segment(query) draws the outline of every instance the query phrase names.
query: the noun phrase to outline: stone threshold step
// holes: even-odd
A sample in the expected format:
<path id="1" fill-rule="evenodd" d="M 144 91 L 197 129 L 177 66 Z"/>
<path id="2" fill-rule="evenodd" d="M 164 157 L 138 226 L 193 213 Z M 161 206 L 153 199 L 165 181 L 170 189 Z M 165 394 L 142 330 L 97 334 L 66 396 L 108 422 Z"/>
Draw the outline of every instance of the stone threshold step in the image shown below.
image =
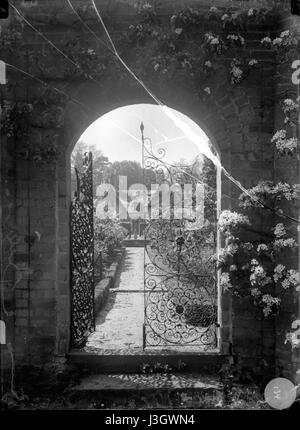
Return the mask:
<path id="1" fill-rule="evenodd" d="M 85 394 L 102 394 L 112 392 L 121 394 L 127 392 L 143 392 L 148 393 L 162 391 L 167 391 L 186 392 L 184 391 L 195 392 L 210 395 L 215 395 L 223 392 L 223 387 L 218 376 L 212 376 L 194 373 L 190 374 L 176 373 L 178 374 L 168 373 L 157 373 L 153 374 L 122 374 L 118 375 L 110 374 L 94 374 L 83 378 L 79 384 L 69 391 L 74 394 L 76 393 L 80 395 Z"/>
<path id="2" fill-rule="evenodd" d="M 108 354 L 104 355 L 96 352 L 87 352 L 83 350 L 72 350 L 68 356 L 68 362 L 79 369 L 86 369 L 91 372 L 105 374 L 113 373 L 114 374 L 133 374 L 142 373 L 142 370 L 145 365 L 153 366 L 158 363 L 169 366 L 173 372 L 197 372 L 210 373 L 217 372 L 226 361 L 227 356 L 217 353 L 180 353 L 176 354 L 171 352 L 167 354 L 162 354 L 153 352 L 140 354 L 126 355 Z"/>

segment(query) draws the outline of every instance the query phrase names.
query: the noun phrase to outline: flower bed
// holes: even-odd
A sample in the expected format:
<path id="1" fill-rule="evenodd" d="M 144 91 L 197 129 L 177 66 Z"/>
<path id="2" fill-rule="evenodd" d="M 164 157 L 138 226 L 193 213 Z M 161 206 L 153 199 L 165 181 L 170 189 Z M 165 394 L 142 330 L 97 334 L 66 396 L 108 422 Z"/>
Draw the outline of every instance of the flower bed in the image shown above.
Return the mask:
<path id="1" fill-rule="evenodd" d="M 105 305 L 107 301 L 109 290 L 113 285 L 115 280 L 115 276 L 124 255 L 125 248 L 123 248 L 117 252 L 115 262 L 111 264 L 106 272 L 106 276 L 95 286 L 95 312 L 98 313 Z"/>

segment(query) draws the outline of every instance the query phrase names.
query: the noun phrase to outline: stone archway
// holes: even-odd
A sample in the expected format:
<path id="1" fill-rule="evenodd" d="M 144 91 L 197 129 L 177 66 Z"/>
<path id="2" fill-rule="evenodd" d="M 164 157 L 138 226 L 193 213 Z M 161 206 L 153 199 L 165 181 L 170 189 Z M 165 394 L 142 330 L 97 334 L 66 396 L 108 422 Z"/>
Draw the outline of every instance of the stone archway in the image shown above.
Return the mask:
<path id="1" fill-rule="evenodd" d="M 58 73 L 59 86 L 72 98 L 63 109 L 64 124 L 59 133 L 60 154 L 56 164 L 39 169 L 22 160 L 18 160 L 15 174 L 17 184 L 15 192 L 16 222 L 27 241 L 37 231 L 42 239 L 32 248 L 24 249 L 23 242 L 17 250 L 16 257 L 22 263 L 30 265 L 29 280 L 25 279 L 16 294 L 15 306 L 16 310 L 15 341 L 18 346 L 17 358 L 21 360 L 24 356 L 39 360 L 49 359 L 53 354 L 64 356 L 69 350 L 70 305 L 69 296 L 69 227 L 67 222 L 70 197 L 68 177 L 70 152 L 83 130 L 97 118 L 116 107 L 137 103 L 148 103 L 153 102 L 134 81 L 122 86 L 116 75 L 97 85 L 63 76 Z M 258 176 L 269 180 L 273 173 L 272 153 L 266 161 L 262 159 L 270 149 L 265 147 L 264 141 L 268 141 L 272 134 L 273 109 L 262 103 L 265 95 L 273 98 L 274 83 L 270 77 L 275 70 L 275 66 L 263 66 L 260 78 L 243 82 L 235 87 L 229 87 L 225 73 L 218 73 L 212 85 L 214 91 L 209 101 L 203 101 L 187 87 L 185 78 L 179 86 L 170 81 L 164 87 L 155 81 L 148 82 L 149 88 L 163 100 L 165 104 L 187 115 L 201 127 L 219 149 L 223 165 L 246 187 L 252 186 Z M 233 342 L 242 354 L 250 356 L 254 354 L 249 346 L 252 340 L 259 344 L 255 330 L 249 332 L 248 323 L 244 321 L 243 309 L 235 308 L 236 323 L 232 324 L 230 298 L 222 296 L 222 309 L 229 311 L 222 316 L 222 344 L 224 353 L 230 352 Z M 222 185 L 222 208 L 232 208 L 238 193 L 226 179 Z M 122 1 L 122 8 L 113 10 L 112 15 L 119 19 L 116 28 L 118 32 L 121 19 L 129 10 L 129 1 Z M 65 30 L 46 23 L 44 29 L 50 39 Z M 26 87 L 33 98 L 40 89 L 28 79 Z M 17 200 L 30 202 L 28 210 L 18 207 Z M 67 21 L 73 23 L 74 17 L 69 9 L 66 13 Z M 51 73 L 46 75 L 46 81 L 53 84 Z M 51 55 L 48 59 L 54 64 L 57 58 Z M 9 164 L 13 170 L 14 160 L 9 159 Z M 261 53 L 261 45 L 253 51 Z M 256 324 L 252 314 L 251 324 Z M 38 13 L 48 6 L 41 6 Z M 250 36 L 257 31 L 253 27 Z M 23 305 L 27 298 L 29 305 Z M 208 5 L 204 0 L 200 5 Z M 220 4 L 230 3 L 220 0 Z M 274 351 L 268 351 L 271 357 Z M 29 41 L 33 35 L 28 34 Z M 20 66 L 25 67 L 20 60 Z M 244 340 L 247 336 L 247 346 Z"/>
<path id="2" fill-rule="evenodd" d="M 124 86 L 119 79 L 119 70 L 96 85 L 87 83 L 87 76 L 74 77 L 65 58 L 50 49 L 47 38 L 68 53 L 68 48 L 64 44 L 66 34 L 70 29 L 70 37 L 77 35 L 89 47 L 91 40 L 67 4 L 54 0 L 50 3 L 36 2 L 31 9 L 20 6 L 21 12 L 47 36 L 43 39 L 22 22 L 21 31 L 25 44 L 12 60 L 10 54 L 5 60 L 18 66 L 7 70 L 8 82 L 13 83 L 24 77 L 24 82 L 14 91 L 7 87 L 3 92 L 9 103 L 39 101 L 45 85 L 38 85 L 27 71 L 43 78 L 47 87 L 57 86 L 72 98 L 62 110 L 64 124 L 58 133 L 59 155 L 57 161 L 37 167 L 32 161 L 12 154 L 13 141 L 1 136 L 1 155 L 4 189 L 3 218 L 10 220 L 3 228 L 4 235 L 12 230 L 19 243 L 4 245 L 5 262 L 14 265 L 5 286 L 5 300 L 14 310 L 7 318 L 7 336 L 15 347 L 15 363 L 44 363 L 52 360 L 54 356 L 65 357 L 69 350 L 70 322 L 69 224 L 68 226 L 70 195 L 68 175 L 70 152 L 83 130 L 97 118 L 115 108 L 135 103 L 152 103 L 149 97 L 134 81 L 126 80 Z M 259 68 L 235 86 L 231 86 L 223 70 L 211 82 L 212 94 L 208 101 L 200 100 L 188 87 L 188 78 L 174 84 L 171 79 L 162 85 L 155 78 L 147 76 L 145 80 L 150 89 L 167 105 L 186 114 L 202 128 L 218 148 L 223 164 L 229 172 L 247 188 L 255 185 L 261 179 L 266 180 L 293 175 L 288 161 L 277 161 L 269 141 L 282 122 L 277 107 L 284 87 L 291 95 L 290 69 L 277 63 L 276 54 L 261 44 L 259 39 L 269 33 L 280 34 L 281 29 L 291 29 L 298 25 L 298 17 L 291 17 L 287 8 L 271 11 L 270 21 L 249 25 L 246 38 L 252 46 L 248 53 L 258 59 Z M 278 321 L 259 322 L 246 302 L 232 301 L 229 296 L 222 295 L 222 353 L 238 353 L 252 366 L 262 358 L 285 365 L 289 369 L 296 365 L 296 355 L 286 351 L 283 338 L 286 322 L 292 315 L 290 308 Z M 116 40 L 123 27 L 135 20 L 136 12 L 133 8 L 133 0 L 103 1 L 100 6 L 107 15 L 108 28 L 115 31 Z M 38 144 L 42 144 L 58 132 L 52 120 L 43 122 L 43 108 L 60 108 L 55 102 L 47 100 L 40 112 L 35 112 L 34 126 L 42 129 Z M 222 185 L 222 208 L 234 209 L 239 191 L 225 179 Z M 49 52 L 43 72 L 24 54 L 29 46 L 37 53 Z M 159 10 L 163 21 L 182 8 L 182 0 L 166 1 Z M 205 15 L 211 6 L 207 0 L 186 0 L 184 6 L 197 5 Z M 21 25 L 12 12 L 8 21 L 0 21 L 4 31 Z M 214 5 L 221 7 L 234 6 L 232 0 L 216 0 Z M 244 3 L 245 9 L 257 7 L 257 1 L 253 0 Z M 260 6 L 277 5 L 277 1 L 261 0 Z M 128 62 L 138 72 L 139 65 L 128 57 Z M 93 27 L 98 31 L 99 27 L 94 15 Z M 277 83 L 274 78 L 278 71 L 282 76 Z M 6 202 L 11 197 L 11 208 Z M 229 62 L 234 58 L 225 58 Z"/>
<path id="3" fill-rule="evenodd" d="M 70 143 L 66 148 L 66 151 L 60 163 L 59 176 L 61 179 L 61 203 L 67 207 L 70 202 L 70 186 L 68 182 L 69 178 L 70 164 L 69 166 L 70 153 L 73 147 L 85 128 L 90 125 L 100 112 L 104 114 L 118 107 L 139 103 L 149 102 L 148 98 L 140 94 L 135 97 L 125 95 L 121 103 L 119 93 L 115 96 L 116 100 L 106 101 L 101 101 L 101 94 L 97 93 L 93 85 L 86 84 L 81 88 L 76 90 L 74 96 L 81 103 L 86 106 L 94 106 L 93 111 L 83 114 L 81 105 L 70 104 L 67 108 L 65 114 L 66 120 L 65 131 L 65 135 Z M 230 131 L 231 125 L 234 133 L 238 119 L 238 113 L 234 116 L 230 122 L 226 121 L 227 106 L 222 107 L 217 100 L 214 106 L 218 106 L 218 116 L 211 108 L 210 112 L 200 101 L 197 105 L 181 103 L 178 109 L 178 101 L 175 105 L 180 112 L 188 112 L 188 116 L 206 132 L 210 139 L 218 150 L 226 168 L 230 167 Z M 231 338 L 231 302 L 227 296 L 220 296 L 220 313 L 219 318 L 221 322 L 220 341 L 221 351 L 225 353 L 230 350 Z M 69 317 L 69 308 L 64 308 L 62 312 L 58 312 L 57 319 L 57 325 L 64 328 L 58 331 L 57 346 L 57 354 L 64 354 L 68 352 L 69 338 L 69 324 L 60 324 L 60 321 L 68 322 Z M 223 209 L 230 207 L 230 201 L 226 195 L 229 196 L 230 185 L 225 180 L 222 184 L 222 191 L 223 195 L 221 204 Z M 65 228 L 67 233 L 66 238 L 68 241 L 68 228 L 64 215 L 57 223 Z M 62 294 L 64 302 L 69 304 L 69 299 L 66 295 L 65 284 L 62 289 Z M 220 99 L 225 98 L 224 94 L 219 94 Z M 243 103 L 247 103 L 247 98 L 245 94 Z M 200 116 L 204 109 L 206 112 L 205 116 Z M 58 301 L 60 294 L 60 289 L 58 289 Z M 215 133 L 211 133 L 207 130 L 214 130 Z M 59 252 L 57 259 L 60 260 Z M 175 104 L 171 104 L 172 108 Z"/>
<path id="4" fill-rule="evenodd" d="M 110 288 L 105 295 L 105 303 L 98 298 L 101 290 L 106 286 L 108 279 L 103 279 L 96 287 L 96 294 L 95 299 L 98 318 L 96 324 L 96 333 L 90 335 L 85 350 L 96 350 L 105 354 L 116 351 L 121 351 L 128 356 L 132 348 L 135 352 L 156 346 L 158 353 L 161 348 L 173 351 L 193 352 L 214 351 L 221 345 L 220 332 L 217 327 L 221 318 L 221 293 L 217 284 L 215 266 L 211 266 L 212 273 L 204 269 L 206 264 L 202 263 L 203 267 L 202 272 L 192 273 L 191 268 L 178 273 L 169 260 L 171 266 L 163 268 L 156 264 L 158 255 L 150 257 L 148 244 L 150 236 L 139 233 L 139 238 L 125 240 L 122 246 L 126 246 L 125 258 L 117 277 L 117 287 L 114 280 L 109 280 Z M 198 183 L 202 181 L 202 172 L 204 161 L 201 151 L 201 146 L 208 137 L 191 121 L 179 112 L 171 111 L 190 127 L 192 131 L 199 133 L 199 147 L 185 138 L 178 135 L 176 124 L 168 118 L 160 107 L 148 104 L 137 104 L 117 109 L 100 118 L 87 129 L 78 142 L 78 147 L 72 155 L 72 159 L 80 163 L 78 156 L 82 157 L 83 151 L 94 150 L 98 158 L 101 150 L 101 160 L 105 158 L 107 163 L 113 166 L 112 162 L 117 160 L 123 166 L 121 176 L 129 174 L 128 189 L 122 191 L 123 200 L 133 184 L 133 178 L 137 186 L 147 187 L 147 193 L 159 186 L 155 179 L 155 172 L 162 174 L 162 168 L 168 175 L 164 181 L 178 182 L 176 178 L 186 170 L 190 164 L 191 172 L 198 176 Z M 202 211 L 200 207 L 200 199 L 203 204 L 203 219 L 204 217 L 204 206 L 208 205 L 212 209 L 205 209 L 206 216 L 205 220 L 212 223 L 212 227 L 207 230 L 207 235 L 215 237 L 212 249 L 210 245 L 210 253 L 215 253 L 219 245 L 220 240 L 216 228 L 216 216 L 220 213 L 221 203 L 221 181 L 219 168 L 208 167 L 206 162 L 205 167 L 209 168 L 211 185 L 206 189 L 205 193 L 209 192 L 212 197 L 206 197 L 206 202 L 202 201 L 202 197 L 198 196 L 198 217 Z M 168 329 L 169 335 L 153 346 L 149 340 L 156 330 L 149 323 L 149 319 L 144 317 L 150 313 L 150 302 L 155 298 L 158 308 L 165 307 L 165 312 L 160 312 L 160 317 L 152 318 L 153 323 L 165 317 L 164 327 Z M 172 303 L 176 301 L 185 304 L 187 313 L 189 307 L 193 306 L 193 312 L 202 307 L 202 313 L 201 322 L 206 325 L 197 327 L 197 323 L 186 324 L 186 315 L 177 313 Z M 195 224 L 199 226 L 186 225 L 186 221 L 180 220 L 180 215 L 167 227 L 168 222 L 161 220 L 164 227 L 168 229 L 170 235 L 173 237 L 180 224 L 185 236 L 191 240 L 193 230 L 200 227 L 200 217 Z M 140 122 L 143 118 L 149 137 L 144 139 L 148 141 L 153 132 L 161 134 L 160 138 L 151 140 L 151 149 L 158 154 L 164 152 L 164 156 L 155 168 L 153 164 L 155 155 L 149 153 L 143 139 L 138 138 L 140 133 Z M 169 285 L 168 290 L 169 298 L 157 289 L 150 295 L 148 289 L 154 280 L 160 279 L 159 284 Z M 192 175 L 181 178 L 182 186 L 192 187 L 195 197 L 197 177 Z M 144 220 L 145 213 L 141 214 L 144 225 L 148 225 L 147 231 L 153 230 L 155 223 L 151 223 L 148 218 L 153 211 L 157 203 L 152 197 L 153 207 Z M 107 228 L 107 223 L 103 223 L 103 208 L 100 215 L 96 209 L 94 216 L 97 221 L 96 225 L 101 228 Z M 200 242 L 204 246 L 202 239 L 196 235 L 193 240 L 199 247 L 199 255 L 194 260 L 200 265 Z M 99 171 L 94 176 L 94 193 L 103 177 Z M 128 213 L 124 214 L 124 207 L 116 219 L 128 223 Z M 147 175 L 151 174 L 152 180 L 151 185 L 145 181 L 141 173 L 145 168 Z M 153 266 L 161 275 L 149 276 L 148 269 Z M 182 280 L 177 287 L 178 294 L 172 293 L 174 284 L 179 276 Z M 164 145 L 161 136 L 167 136 L 170 140 L 169 145 L 163 149 Z M 110 175 L 106 172 L 108 182 L 118 188 L 118 180 L 114 178 L 112 184 L 109 179 Z M 212 309 L 214 316 L 204 316 L 205 309 Z M 76 311 L 76 327 L 80 326 L 80 320 Z M 170 164 L 173 160 L 174 173 L 170 173 Z M 176 170 L 176 167 L 184 157 L 185 162 L 181 161 L 182 167 Z M 173 239 L 168 248 L 172 255 Z M 128 126 L 134 117 L 135 127 Z M 112 134 L 111 127 L 115 131 L 119 131 L 120 135 Z M 156 239 L 158 239 L 160 228 L 156 226 L 157 230 Z M 131 169 L 135 169 L 134 178 L 130 173 Z M 136 337 L 132 336 L 131 331 L 135 332 L 137 327 Z M 99 314 L 98 303 L 101 302 L 101 311 Z M 133 309 L 126 308 L 130 302 Z M 82 300 L 87 301 L 85 292 Z M 188 205 L 188 196 L 184 205 Z M 140 282 L 135 282 L 136 275 Z M 114 139 L 110 138 L 110 134 L 114 135 Z M 163 246 L 162 242 L 157 251 Z M 115 168 L 120 169 L 118 163 Z M 170 312 L 170 305 L 174 310 Z M 173 334 L 170 336 L 171 326 Z M 183 142 L 178 142 L 179 137 Z M 209 200 L 214 198 L 214 203 Z M 190 213 L 187 217 L 194 216 Z M 78 305 L 73 302 L 73 307 Z M 185 245 L 186 251 L 189 246 Z M 118 211 L 117 206 L 113 208 Z"/>

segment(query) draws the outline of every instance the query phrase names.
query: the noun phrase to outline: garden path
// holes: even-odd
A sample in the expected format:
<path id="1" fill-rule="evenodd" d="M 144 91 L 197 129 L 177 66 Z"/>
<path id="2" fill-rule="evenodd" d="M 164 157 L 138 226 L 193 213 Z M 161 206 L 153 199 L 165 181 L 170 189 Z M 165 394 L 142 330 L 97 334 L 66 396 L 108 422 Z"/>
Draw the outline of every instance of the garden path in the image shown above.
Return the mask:
<path id="1" fill-rule="evenodd" d="M 143 279 L 144 255 L 144 247 L 128 247 L 117 275 L 114 287 L 110 289 L 107 303 L 96 318 L 96 331 L 90 335 L 85 349 L 89 350 L 94 348 L 98 349 L 119 351 L 122 350 L 142 350 L 143 342 L 143 332 L 142 334 L 144 316 Z"/>
<path id="2" fill-rule="evenodd" d="M 157 347 L 147 347 L 144 351 L 143 346 L 144 302 L 144 247 L 127 247 L 126 251 L 116 276 L 114 287 L 110 289 L 106 304 L 96 318 L 96 330 L 89 337 L 84 350 L 87 352 L 94 352 L 103 355 L 140 355 L 157 353 Z M 201 345 L 196 341 L 195 345 L 173 345 L 167 342 L 160 344 L 159 349 L 159 353 L 175 352 L 179 354 L 185 352 L 199 353 L 200 351 L 215 350 L 217 346 L 213 343 L 210 345 Z M 151 340 L 151 328 L 147 326 L 146 338 Z M 186 330 L 194 337 L 194 328 L 192 327 L 192 331 Z M 174 304 L 173 313 L 177 311 Z M 175 324 L 171 318 L 168 322 Z M 149 258 L 147 255 L 146 259 L 149 264 Z M 197 337 L 201 331 L 196 332 Z M 214 331 L 210 334 L 214 337 Z M 178 294 L 179 300 L 182 295 Z M 172 315 L 169 308 L 169 314 Z M 180 328 L 180 319 L 178 325 Z"/>

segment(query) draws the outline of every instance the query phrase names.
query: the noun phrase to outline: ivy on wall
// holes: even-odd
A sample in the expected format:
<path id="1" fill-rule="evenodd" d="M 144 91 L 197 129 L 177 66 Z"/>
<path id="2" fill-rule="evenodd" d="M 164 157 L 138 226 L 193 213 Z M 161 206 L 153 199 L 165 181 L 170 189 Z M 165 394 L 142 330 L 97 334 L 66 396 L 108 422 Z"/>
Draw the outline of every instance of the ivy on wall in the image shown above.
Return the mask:
<path id="1" fill-rule="evenodd" d="M 53 90 L 44 88 L 39 97 L 31 103 L 25 101 L 15 102 L 11 102 L 4 100 L 2 104 L 2 112 L 0 120 L 0 131 L 6 138 L 8 142 L 8 151 L 17 157 L 26 160 L 30 160 L 36 163 L 53 163 L 57 159 L 59 152 L 59 143 L 60 131 L 64 124 L 63 119 L 64 113 L 62 97 L 58 98 Z M 54 92 L 51 96 L 51 91 Z"/>
<path id="2" fill-rule="evenodd" d="M 187 86 L 202 99 L 209 98 L 213 90 L 212 82 L 220 59 L 226 62 L 226 58 L 233 58 L 227 66 L 229 79 L 232 84 L 240 83 L 259 62 L 252 58 L 246 44 L 245 35 L 249 22 L 253 24 L 263 22 L 268 17 L 267 12 L 256 9 L 241 12 L 233 11 L 222 12 L 213 6 L 205 16 L 200 10 L 190 8 L 170 17 L 167 23 L 162 21 L 154 7 L 147 3 L 136 4 L 138 22 L 130 25 L 118 36 L 117 45 L 121 53 L 130 63 L 137 74 L 146 81 L 162 86 L 169 82 Z M 51 84 L 54 80 L 73 82 L 85 80 L 97 80 L 104 88 L 110 82 L 118 83 L 121 87 L 125 82 L 133 84 L 127 73 L 109 50 L 101 48 L 101 53 L 91 42 L 91 38 L 86 40 L 73 34 L 61 49 L 66 53 L 73 63 L 66 61 L 53 61 L 54 47 L 45 45 L 40 50 L 25 44 L 24 31 L 26 24 L 18 15 L 18 21 L 13 21 L 10 28 L 5 31 L 1 40 L 1 51 L 4 59 L 9 63 L 12 58 L 14 64 L 18 63 L 22 69 L 26 66 L 27 72 Z M 50 162 L 58 158 L 59 146 L 59 132 L 52 132 L 63 127 L 63 109 L 65 101 L 56 101 L 50 109 L 45 95 L 49 96 L 50 89 L 44 87 L 38 96 L 23 97 L 23 101 L 11 102 L 11 95 L 23 84 L 29 86 L 26 77 L 14 83 L 10 82 L 7 97 L 2 104 L 1 132 L 7 136 L 19 157 L 37 162 Z M 77 11 L 82 20 L 93 26 L 91 18 L 93 11 L 87 6 L 83 6 Z"/>

